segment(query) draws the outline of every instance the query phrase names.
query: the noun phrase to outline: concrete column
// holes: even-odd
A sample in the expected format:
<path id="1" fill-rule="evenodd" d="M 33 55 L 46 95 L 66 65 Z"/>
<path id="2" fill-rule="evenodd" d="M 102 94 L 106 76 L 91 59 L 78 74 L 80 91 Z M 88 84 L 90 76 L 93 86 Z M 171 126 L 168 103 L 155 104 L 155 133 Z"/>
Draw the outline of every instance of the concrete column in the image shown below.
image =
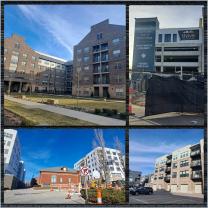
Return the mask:
<path id="1" fill-rule="evenodd" d="M 18 93 L 21 93 L 22 91 L 22 82 L 20 82 L 19 90 Z"/>
<path id="2" fill-rule="evenodd" d="M 10 94 L 11 88 L 11 83 L 13 82 L 9 81 L 9 85 L 8 88 L 7 93 Z"/>

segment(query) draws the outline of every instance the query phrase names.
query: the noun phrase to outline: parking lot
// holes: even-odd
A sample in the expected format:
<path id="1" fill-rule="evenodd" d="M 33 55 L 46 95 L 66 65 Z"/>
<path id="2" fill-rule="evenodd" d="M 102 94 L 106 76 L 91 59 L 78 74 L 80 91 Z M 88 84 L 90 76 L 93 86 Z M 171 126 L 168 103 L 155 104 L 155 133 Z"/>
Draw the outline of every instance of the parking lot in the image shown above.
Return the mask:
<path id="1" fill-rule="evenodd" d="M 156 191 L 151 195 L 135 195 L 137 196 L 130 195 L 129 198 L 129 203 L 132 204 L 203 204 L 203 196 L 202 194 L 198 195 L 192 194 L 194 195 L 187 194 L 177 193 L 178 194 L 173 194 L 169 192 L 165 191 Z"/>
<path id="2" fill-rule="evenodd" d="M 74 194 L 71 199 L 66 199 L 67 191 L 60 191 L 40 190 L 34 190 L 30 188 L 30 189 L 7 190 L 4 193 L 4 203 L 7 204 L 84 204 L 85 202 L 85 200 L 78 194 Z"/>

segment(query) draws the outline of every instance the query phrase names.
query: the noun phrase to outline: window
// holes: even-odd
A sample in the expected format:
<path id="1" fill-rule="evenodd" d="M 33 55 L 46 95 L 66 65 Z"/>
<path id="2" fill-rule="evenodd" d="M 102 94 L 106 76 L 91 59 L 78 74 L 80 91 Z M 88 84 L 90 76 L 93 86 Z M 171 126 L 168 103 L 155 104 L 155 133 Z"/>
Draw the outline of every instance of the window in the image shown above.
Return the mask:
<path id="1" fill-rule="evenodd" d="M 177 42 L 177 34 L 173 34 L 173 42 Z"/>
<path id="2" fill-rule="evenodd" d="M 156 56 L 155 58 L 156 62 L 161 62 L 161 56 Z"/>
<path id="3" fill-rule="evenodd" d="M 84 66 L 84 70 L 89 70 L 89 66 Z"/>
<path id="4" fill-rule="evenodd" d="M 19 53 L 20 52 L 15 51 L 12 51 L 13 56 L 14 55 L 17 55 L 18 57 Z"/>
<path id="5" fill-rule="evenodd" d="M 118 44 L 120 41 L 120 39 L 118 38 L 116 38 L 112 40 L 113 45 L 114 44 Z"/>
<path id="6" fill-rule="evenodd" d="M 26 62 L 22 62 L 22 64 L 21 62 L 22 66 L 26 66 Z"/>
<path id="7" fill-rule="evenodd" d="M 81 54 L 81 51 L 83 50 L 79 49 L 77 50 L 77 54 Z"/>
<path id="8" fill-rule="evenodd" d="M 18 56 L 14 55 L 12 55 L 11 58 L 11 63 L 15 64 L 18 63 Z"/>
<path id="9" fill-rule="evenodd" d="M 17 65 L 17 64 L 10 63 L 10 65 L 9 70 L 14 71 L 16 71 Z"/>
<path id="10" fill-rule="evenodd" d="M 51 177 L 51 183 L 56 183 L 56 177 L 57 176 L 53 175 Z"/>
<path id="11" fill-rule="evenodd" d="M 6 62 L 6 57 L 4 57 L 4 62 Z"/>
<path id="12" fill-rule="evenodd" d="M 12 141 L 8 141 L 7 144 L 7 146 L 10 146 L 11 142 Z"/>
<path id="13" fill-rule="evenodd" d="M 188 177 L 189 175 L 189 171 L 187 170 L 183 171 L 180 171 L 180 177 Z"/>
<path id="14" fill-rule="evenodd" d="M 177 176 L 177 172 L 173 172 L 172 174 L 172 178 L 176 178 Z"/>
<path id="15" fill-rule="evenodd" d="M 164 42 L 171 42 L 171 34 L 165 34 L 165 38 Z"/>
<path id="16" fill-rule="evenodd" d="M 77 62 L 81 62 L 81 58 L 77 58 Z"/>
<path id="17" fill-rule="evenodd" d="M 84 58 L 84 62 L 87 62 L 89 59 L 89 57 L 87 56 L 85 57 Z"/>
<path id="18" fill-rule="evenodd" d="M 71 178 L 68 178 L 68 182 L 71 183 Z"/>
<path id="19" fill-rule="evenodd" d="M 8 154 L 9 149 L 8 151 L 8 149 L 4 149 L 4 154 Z"/>
<path id="20" fill-rule="evenodd" d="M 116 152 L 113 152 L 113 155 L 116 155 Z"/>
<path id="21" fill-rule="evenodd" d="M 60 181 L 61 184 L 63 181 L 61 176 Z"/>
<path id="22" fill-rule="evenodd" d="M 6 47 L 4 50 L 4 53 L 7 53 L 8 49 Z"/>
<path id="23" fill-rule="evenodd" d="M 113 171 L 114 171 L 114 167 L 110 167 L 110 170 Z"/>
<path id="24" fill-rule="evenodd" d="M 90 48 L 89 47 L 85 47 L 84 50 L 84 52 L 87 52 L 85 53 L 89 52 Z"/>
<path id="25" fill-rule="evenodd" d="M 114 50 L 113 53 L 114 58 L 115 57 L 119 57 L 120 56 L 120 52 L 122 51 L 119 50 Z"/>
<path id="26" fill-rule="evenodd" d="M 158 42 L 162 42 L 162 34 L 159 34 L 158 38 Z"/>
<path id="27" fill-rule="evenodd" d="M 102 38 L 102 33 L 98 33 L 97 36 L 97 40 L 103 39 Z"/>
<path id="28" fill-rule="evenodd" d="M 122 67 L 121 63 L 116 63 L 115 65 L 115 69 L 122 69 Z"/>
<path id="29" fill-rule="evenodd" d="M 32 56 L 32 60 L 35 61 L 36 59 L 36 57 Z"/>
<path id="30" fill-rule="evenodd" d="M 177 168 L 177 163 L 173 163 L 173 168 Z"/>
<path id="31" fill-rule="evenodd" d="M 28 55 L 24 53 L 23 54 L 23 58 L 25 58 L 26 59 Z"/>
<path id="32" fill-rule="evenodd" d="M 35 64 L 31 64 L 31 65 L 34 69 L 35 65 Z"/>
<path id="33" fill-rule="evenodd" d="M 20 47 L 20 44 L 19 43 L 15 43 L 14 47 L 17 49 L 21 48 Z"/>
<path id="34" fill-rule="evenodd" d="M 184 161 L 180 161 L 180 167 L 184 167 L 189 165 L 189 164 L 188 160 L 182 160 Z"/>

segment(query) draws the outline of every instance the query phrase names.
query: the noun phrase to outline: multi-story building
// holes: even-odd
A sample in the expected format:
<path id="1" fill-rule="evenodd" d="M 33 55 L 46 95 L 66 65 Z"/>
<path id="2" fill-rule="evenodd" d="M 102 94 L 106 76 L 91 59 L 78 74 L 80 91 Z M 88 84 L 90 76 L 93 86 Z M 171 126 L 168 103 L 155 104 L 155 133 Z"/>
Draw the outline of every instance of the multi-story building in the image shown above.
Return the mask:
<path id="1" fill-rule="evenodd" d="M 12 188 L 17 188 L 18 186 L 18 182 L 23 182 L 24 184 L 24 178 L 25 174 L 24 163 L 21 159 L 21 154 L 20 143 L 18 138 L 17 131 L 12 129 L 5 129 L 4 132 L 4 174 L 5 184 L 4 182 L 5 187 Z"/>
<path id="2" fill-rule="evenodd" d="M 188 74 L 193 75 L 204 74 L 204 70 L 203 35 L 203 29 L 200 23 L 200 27 L 176 28 L 159 28 L 159 22 L 157 18 L 135 18 L 135 27 L 134 48 L 133 61 L 132 72 L 147 72 L 175 74 Z"/>
<path id="3" fill-rule="evenodd" d="M 89 153 L 74 164 L 74 169 L 79 170 L 83 167 L 88 167 L 89 171 L 89 180 L 95 179 L 93 177 L 93 173 L 94 171 L 98 171 L 103 179 L 109 182 L 120 180 L 124 180 L 125 178 L 124 162 L 122 158 L 123 158 L 121 152 L 118 150 L 110 148 L 104 148 L 98 147 L 89 152 Z"/>
<path id="4" fill-rule="evenodd" d="M 142 173 L 141 171 L 135 171 L 129 170 L 129 186 L 139 186 L 140 184 L 141 177 Z"/>
<path id="5" fill-rule="evenodd" d="M 153 186 L 153 190 L 162 189 L 173 192 L 190 193 L 203 193 L 204 183 L 204 140 L 201 138 L 200 143 L 192 145 L 188 145 L 182 148 L 178 149 L 174 151 L 169 155 L 165 155 L 157 159 L 156 158 L 155 169 Z"/>
<path id="6" fill-rule="evenodd" d="M 124 99 L 126 90 L 125 88 L 126 84 L 126 59 L 125 36 L 125 26 L 119 25 L 109 24 L 109 20 L 106 20 L 92 26 L 90 32 L 74 47 L 73 72 L 73 83 L 72 94 L 76 96 L 97 97 L 116 98 L 120 99 Z"/>
<path id="7" fill-rule="evenodd" d="M 47 168 L 40 170 L 40 174 L 37 179 L 37 183 L 43 187 L 47 187 L 59 189 L 69 189 L 69 188 L 74 190 L 74 192 L 79 192 L 80 190 L 80 175 L 79 171 L 65 167 L 49 167 L 51 168 Z"/>
<path id="8" fill-rule="evenodd" d="M 10 38 L 5 38 L 4 43 L 4 88 L 6 92 L 40 92 L 57 93 L 62 94 L 64 93 L 71 94 L 72 88 L 70 82 L 72 82 L 71 75 L 72 77 L 72 62 L 67 61 L 62 59 L 35 51 L 29 47 L 21 36 L 14 34 Z"/>

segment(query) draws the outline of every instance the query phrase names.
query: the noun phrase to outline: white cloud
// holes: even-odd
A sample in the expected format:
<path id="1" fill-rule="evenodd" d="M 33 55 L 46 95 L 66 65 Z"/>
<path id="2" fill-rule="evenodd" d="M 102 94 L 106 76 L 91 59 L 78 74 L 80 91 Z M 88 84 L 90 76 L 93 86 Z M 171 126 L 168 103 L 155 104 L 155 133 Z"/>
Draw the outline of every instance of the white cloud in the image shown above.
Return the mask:
<path id="1" fill-rule="evenodd" d="M 141 153 L 161 153 L 161 155 L 170 153 L 178 148 L 182 147 L 181 143 L 180 145 L 179 145 L 171 143 L 168 144 L 164 143 L 158 143 L 158 145 L 151 145 L 151 143 L 146 145 L 147 144 L 143 144 L 137 141 L 131 141 L 130 139 L 130 154 Z"/>
<path id="2" fill-rule="evenodd" d="M 41 26 L 45 28 L 45 30 L 51 34 L 55 41 L 59 43 L 61 45 L 68 50 L 71 55 L 73 54 L 73 46 L 78 34 L 76 30 L 70 23 L 70 22 L 65 19 L 61 18 L 60 15 L 56 14 L 55 11 L 50 13 L 45 10 L 39 6 L 33 5 L 18 5 L 19 9 L 21 10 L 25 17 L 29 19 L 31 21 L 35 22 Z"/>

